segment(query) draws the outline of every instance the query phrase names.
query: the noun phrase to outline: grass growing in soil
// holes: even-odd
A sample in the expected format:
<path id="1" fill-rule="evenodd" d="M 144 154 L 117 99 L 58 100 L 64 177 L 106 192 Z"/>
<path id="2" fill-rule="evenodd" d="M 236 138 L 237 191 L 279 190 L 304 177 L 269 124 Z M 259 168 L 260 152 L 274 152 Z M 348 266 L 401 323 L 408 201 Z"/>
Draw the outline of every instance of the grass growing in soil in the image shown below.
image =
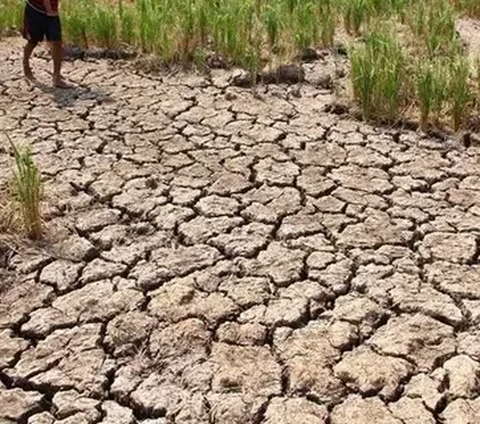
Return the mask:
<path id="1" fill-rule="evenodd" d="M 0 0 L 0 35 L 5 34 L 9 35 L 20 28 L 22 23 L 23 17 L 23 8 L 24 4 L 18 0 Z"/>
<path id="2" fill-rule="evenodd" d="M 474 103 L 471 96 L 473 76 L 470 67 L 464 60 L 466 55 L 456 32 L 456 21 L 461 16 L 480 18 L 480 0 L 62 0 L 62 21 L 66 41 L 84 47 L 120 48 L 125 46 L 155 55 L 165 63 L 195 64 L 202 68 L 210 53 L 221 56 L 226 63 L 252 70 L 294 61 L 300 50 L 308 48 L 330 48 L 339 33 L 350 46 L 352 92 L 362 109 L 365 118 L 390 121 L 406 111 L 419 119 L 424 127 L 429 123 L 448 122 L 454 129 L 459 128 L 471 112 Z M 23 0 L 0 0 L 0 33 L 7 33 L 20 26 L 24 5 Z"/>
<path id="3" fill-rule="evenodd" d="M 403 48 L 393 33 L 376 31 L 367 35 L 364 43 L 353 48 L 351 54 L 351 72 L 354 97 L 361 105 L 364 119 L 375 117 L 388 121 L 393 120 L 398 114 L 402 100 L 401 96 L 402 84 L 404 80 L 405 69 Z"/>
<path id="4" fill-rule="evenodd" d="M 419 61 L 416 71 L 416 94 L 418 98 L 420 113 L 420 124 L 423 129 L 427 129 L 431 117 L 434 123 L 438 122 L 444 107 L 447 97 L 448 70 L 444 62 L 434 58 L 433 60 Z"/>
<path id="5" fill-rule="evenodd" d="M 40 207 L 42 192 L 42 187 L 39 170 L 34 161 L 29 147 L 18 147 L 11 141 L 11 145 L 14 153 L 15 165 L 14 177 L 11 191 L 13 211 L 19 209 L 26 235 L 31 239 L 37 240 L 42 237 L 42 219 Z M 11 219 L 15 219 L 12 214 Z M 14 207 L 18 204 L 18 208 Z"/>
<path id="6" fill-rule="evenodd" d="M 458 57 L 450 64 L 450 74 L 448 90 L 448 95 L 453 123 L 453 127 L 455 131 L 459 129 L 463 122 L 471 105 L 472 96 L 469 85 L 471 73 L 470 65 L 466 59 L 462 57 Z"/>

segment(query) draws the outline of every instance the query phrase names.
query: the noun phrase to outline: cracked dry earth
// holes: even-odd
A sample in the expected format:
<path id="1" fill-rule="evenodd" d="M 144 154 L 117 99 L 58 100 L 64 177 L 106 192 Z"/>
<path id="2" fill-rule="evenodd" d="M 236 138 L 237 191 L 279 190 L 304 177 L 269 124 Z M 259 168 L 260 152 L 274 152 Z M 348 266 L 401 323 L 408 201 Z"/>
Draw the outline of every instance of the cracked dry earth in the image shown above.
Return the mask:
<path id="1" fill-rule="evenodd" d="M 31 141 L 50 196 L 45 208 L 52 242 L 41 250 L 12 255 L 4 265 L 0 291 L 0 423 L 57 424 L 249 424 L 476 424 L 480 423 L 480 267 L 478 263 L 480 223 L 480 148 L 463 149 L 455 140 L 440 142 L 405 131 L 399 135 L 322 112 L 333 94 L 306 83 L 295 96 L 289 87 L 272 86 L 260 96 L 230 86 L 221 70 L 211 76 L 164 76 L 163 81 L 130 73 L 101 61 L 66 63 L 67 76 L 88 88 L 62 93 L 27 87 L 20 77 L 20 44 L 10 41 L 0 46 L 0 127 L 17 140 Z M 0 164 L 2 182 L 10 176 L 12 159 L 3 148 Z M 37 74 L 46 81 L 49 63 L 36 58 Z"/>

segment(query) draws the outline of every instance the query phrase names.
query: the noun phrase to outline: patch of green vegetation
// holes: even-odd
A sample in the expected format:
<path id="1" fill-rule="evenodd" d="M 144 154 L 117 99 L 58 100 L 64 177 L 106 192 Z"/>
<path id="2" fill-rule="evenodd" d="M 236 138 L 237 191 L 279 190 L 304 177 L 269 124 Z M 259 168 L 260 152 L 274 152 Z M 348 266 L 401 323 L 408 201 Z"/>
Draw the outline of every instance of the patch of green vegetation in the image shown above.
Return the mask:
<path id="1" fill-rule="evenodd" d="M 21 28 L 23 20 L 23 16 L 24 2 L 21 0 L 0 0 L 0 36 L 10 35 Z"/>
<path id="2" fill-rule="evenodd" d="M 480 0 L 62 0 L 62 18 L 66 42 L 86 47 L 97 46 L 111 49 L 126 45 L 139 51 L 155 55 L 164 63 L 195 64 L 203 69 L 209 54 L 214 53 L 222 57 L 224 63 L 236 65 L 255 72 L 266 66 L 290 63 L 298 57 L 299 50 L 332 47 L 336 35 L 341 35 L 350 45 L 352 96 L 360 103 L 365 119 L 394 120 L 406 109 L 418 115 L 423 126 L 446 119 L 457 129 L 479 101 L 480 95 L 471 96 L 473 76 L 456 29 L 458 16 L 480 17 Z M 0 0 L 0 34 L 20 27 L 24 4 L 22 0 Z"/>
<path id="3" fill-rule="evenodd" d="M 26 234 L 30 239 L 39 240 L 42 236 L 43 230 L 40 206 L 42 195 L 42 185 L 38 168 L 33 159 L 31 151 L 29 147 L 18 147 L 11 141 L 15 162 L 15 167 L 13 183 L 11 189 L 11 196 L 14 202 L 18 204 Z"/>
<path id="4" fill-rule="evenodd" d="M 355 98 L 361 105 L 364 119 L 375 118 L 388 121 L 394 120 L 398 115 L 402 101 L 402 85 L 405 80 L 405 62 L 403 48 L 393 32 L 379 31 L 373 31 L 367 35 L 363 44 L 354 46 L 351 52 L 351 73 L 353 92 Z"/>

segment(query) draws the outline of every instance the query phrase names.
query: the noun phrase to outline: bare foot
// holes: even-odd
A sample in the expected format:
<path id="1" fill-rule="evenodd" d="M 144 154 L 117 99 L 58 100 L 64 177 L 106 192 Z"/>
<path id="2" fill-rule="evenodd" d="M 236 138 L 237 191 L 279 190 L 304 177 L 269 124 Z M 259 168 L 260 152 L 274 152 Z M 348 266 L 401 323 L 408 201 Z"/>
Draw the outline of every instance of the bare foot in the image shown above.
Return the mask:
<path id="1" fill-rule="evenodd" d="M 57 78 L 59 79 L 54 79 L 53 84 L 55 88 L 66 89 L 72 89 L 73 87 L 74 86 L 66 82 L 61 78 Z"/>
<path id="2" fill-rule="evenodd" d="M 25 78 L 29 81 L 31 82 L 35 80 L 35 78 L 32 71 L 30 66 L 28 64 L 24 64 L 23 66 L 24 74 Z"/>

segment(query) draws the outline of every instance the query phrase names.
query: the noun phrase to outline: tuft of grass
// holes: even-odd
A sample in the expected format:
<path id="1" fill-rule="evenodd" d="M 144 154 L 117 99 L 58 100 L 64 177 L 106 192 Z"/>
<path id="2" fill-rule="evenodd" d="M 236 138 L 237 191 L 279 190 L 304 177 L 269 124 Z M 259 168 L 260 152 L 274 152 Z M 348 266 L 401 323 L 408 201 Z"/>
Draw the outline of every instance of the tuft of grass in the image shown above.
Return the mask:
<path id="1" fill-rule="evenodd" d="M 454 130 L 457 131 L 462 124 L 469 110 L 472 97 L 469 84 L 470 78 L 470 65 L 467 59 L 459 56 L 451 62 L 450 67 L 448 91 L 448 97 Z"/>
<path id="2" fill-rule="evenodd" d="M 477 0 L 453 0 L 453 3 L 457 10 L 462 13 L 468 16 L 475 18 L 479 18 L 480 16 L 480 2 Z"/>
<path id="3" fill-rule="evenodd" d="M 347 33 L 355 35 L 359 35 L 362 27 L 366 22 L 371 14 L 373 5 L 371 0 L 344 0 L 342 5 L 343 13 L 344 25 Z"/>
<path id="4" fill-rule="evenodd" d="M 442 55 L 453 56 L 457 54 L 461 48 L 456 31 L 456 23 L 457 17 L 455 9 L 452 5 L 450 0 L 430 0 L 426 1 L 412 2 L 409 24 L 416 38 L 423 44 L 427 54 L 431 57 Z"/>
<path id="5" fill-rule="evenodd" d="M 382 120 L 391 121 L 398 115 L 402 100 L 402 84 L 405 78 L 405 66 L 404 53 L 401 45 L 392 32 L 373 31 L 366 36 L 364 45 L 355 46 L 351 51 L 351 76 L 354 96 L 361 105 L 364 119 L 368 120 L 374 118 Z"/>
<path id="6" fill-rule="evenodd" d="M 11 198 L 12 198 L 11 193 L 6 189 L 2 189 L 0 192 L 0 234 L 4 235 L 7 234 L 14 234 L 18 233 L 21 227 L 21 223 L 19 221 L 19 217 L 15 210 L 15 205 Z"/>
<path id="7" fill-rule="evenodd" d="M 21 27 L 23 20 L 23 13 L 24 3 L 20 0 L 4 0 L 0 2 L 0 36 L 5 35 L 10 35 Z"/>
<path id="8" fill-rule="evenodd" d="M 73 43 L 73 44 L 87 48 L 89 47 L 89 35 L 88 31 L 90 27 L 89 19 L 88 6 L 85 1 L 77 4 L 73 4 L 68 1 L 62 9 L 62 27 L 67 36 L 67 40 Z"/>
<path id="9" fill-rule="evenodd" d="M 424 130 L 428 125 L 430 116 L 433 115 L 436 122 L 437 121 L 443 109 L 446 100 L 448 79 L 448 70 L 443 62 L 439 60 L 431 60 L 424 62 L 419 62 L 416 71 L 416 93 L 418 100 L 420 112 L 420 124 Z"/>
<path id="10" fill-rule="evenodd" d="M 130 46 L 135 44 L 136 35 L 135 14 L 135 10 L 133 6 L 129 3 L 125 4 L 120 0 L 118 5 L 119 21 L 119 36 L 122 41 L 123 42 Z"/>
<path id="11" fill-rule="evenodd" d="M 334 42 L 335 31 L 337 14 L 337 7 L 335 7 L 335 0 L 325 0 L 318 2 L 318 6 L 317 21 L 322 23 L 320 26 L 320 38 L 322 47 L 329 47 L 333 46 Z"/>
<path id="12" fill-rule="evenodd" d="M 281 21 L 279 8 L 275 5 L 269 5 L 266 9 L 263 15 L 264 24 L 266 31 L 268 43 L 270 50 L 274 50 L 277 46 L 279 39 L 282 21 Z"/>
<path id="13" fill-rule="evenodd" d="M 31 239 L 37 240 L 41 238 L 43 231 L 40 204 L 42 196 L 42 187 L 39 170 L 33 159 L 31 151 L 29 147 L 18 147 L 10 140 L 14 155 L 15 163 L 15 169 L 12 189 L 14 198 L 18 202 L 24 226 L 27 236 Z"/>
<path id="14" fill-rule="evenodd" d="M 297 48 L 302 49 L 316 45 L 318 43 L 319 37 L 318 23 L 316 19 L 314 8 L 315 8 L 314 4 L 312 0 L 304 0 L 296 7 L 295 11 L 296 17 L 295 40 Z"/>
<path id="15" fill-rule="evenodd" d="M 473 93 L 474 99 L 474 103 L 476 110 L 477 114 L 478 113 L 480 112 L 480 55 L 477 55 L 474 62 L 474 70 L 475 88 L 474 95 Z"/>
<path id="16" fill-rule="evenodd" d="M 105 4 L 100 4 L 95 8 L 90 20 L 91 32 L 93 37 L 98 45 L 108 49 L 113 47 L 117 41 L 117 19 L 116 15 L 112 13 L 109 6 Z"/>

